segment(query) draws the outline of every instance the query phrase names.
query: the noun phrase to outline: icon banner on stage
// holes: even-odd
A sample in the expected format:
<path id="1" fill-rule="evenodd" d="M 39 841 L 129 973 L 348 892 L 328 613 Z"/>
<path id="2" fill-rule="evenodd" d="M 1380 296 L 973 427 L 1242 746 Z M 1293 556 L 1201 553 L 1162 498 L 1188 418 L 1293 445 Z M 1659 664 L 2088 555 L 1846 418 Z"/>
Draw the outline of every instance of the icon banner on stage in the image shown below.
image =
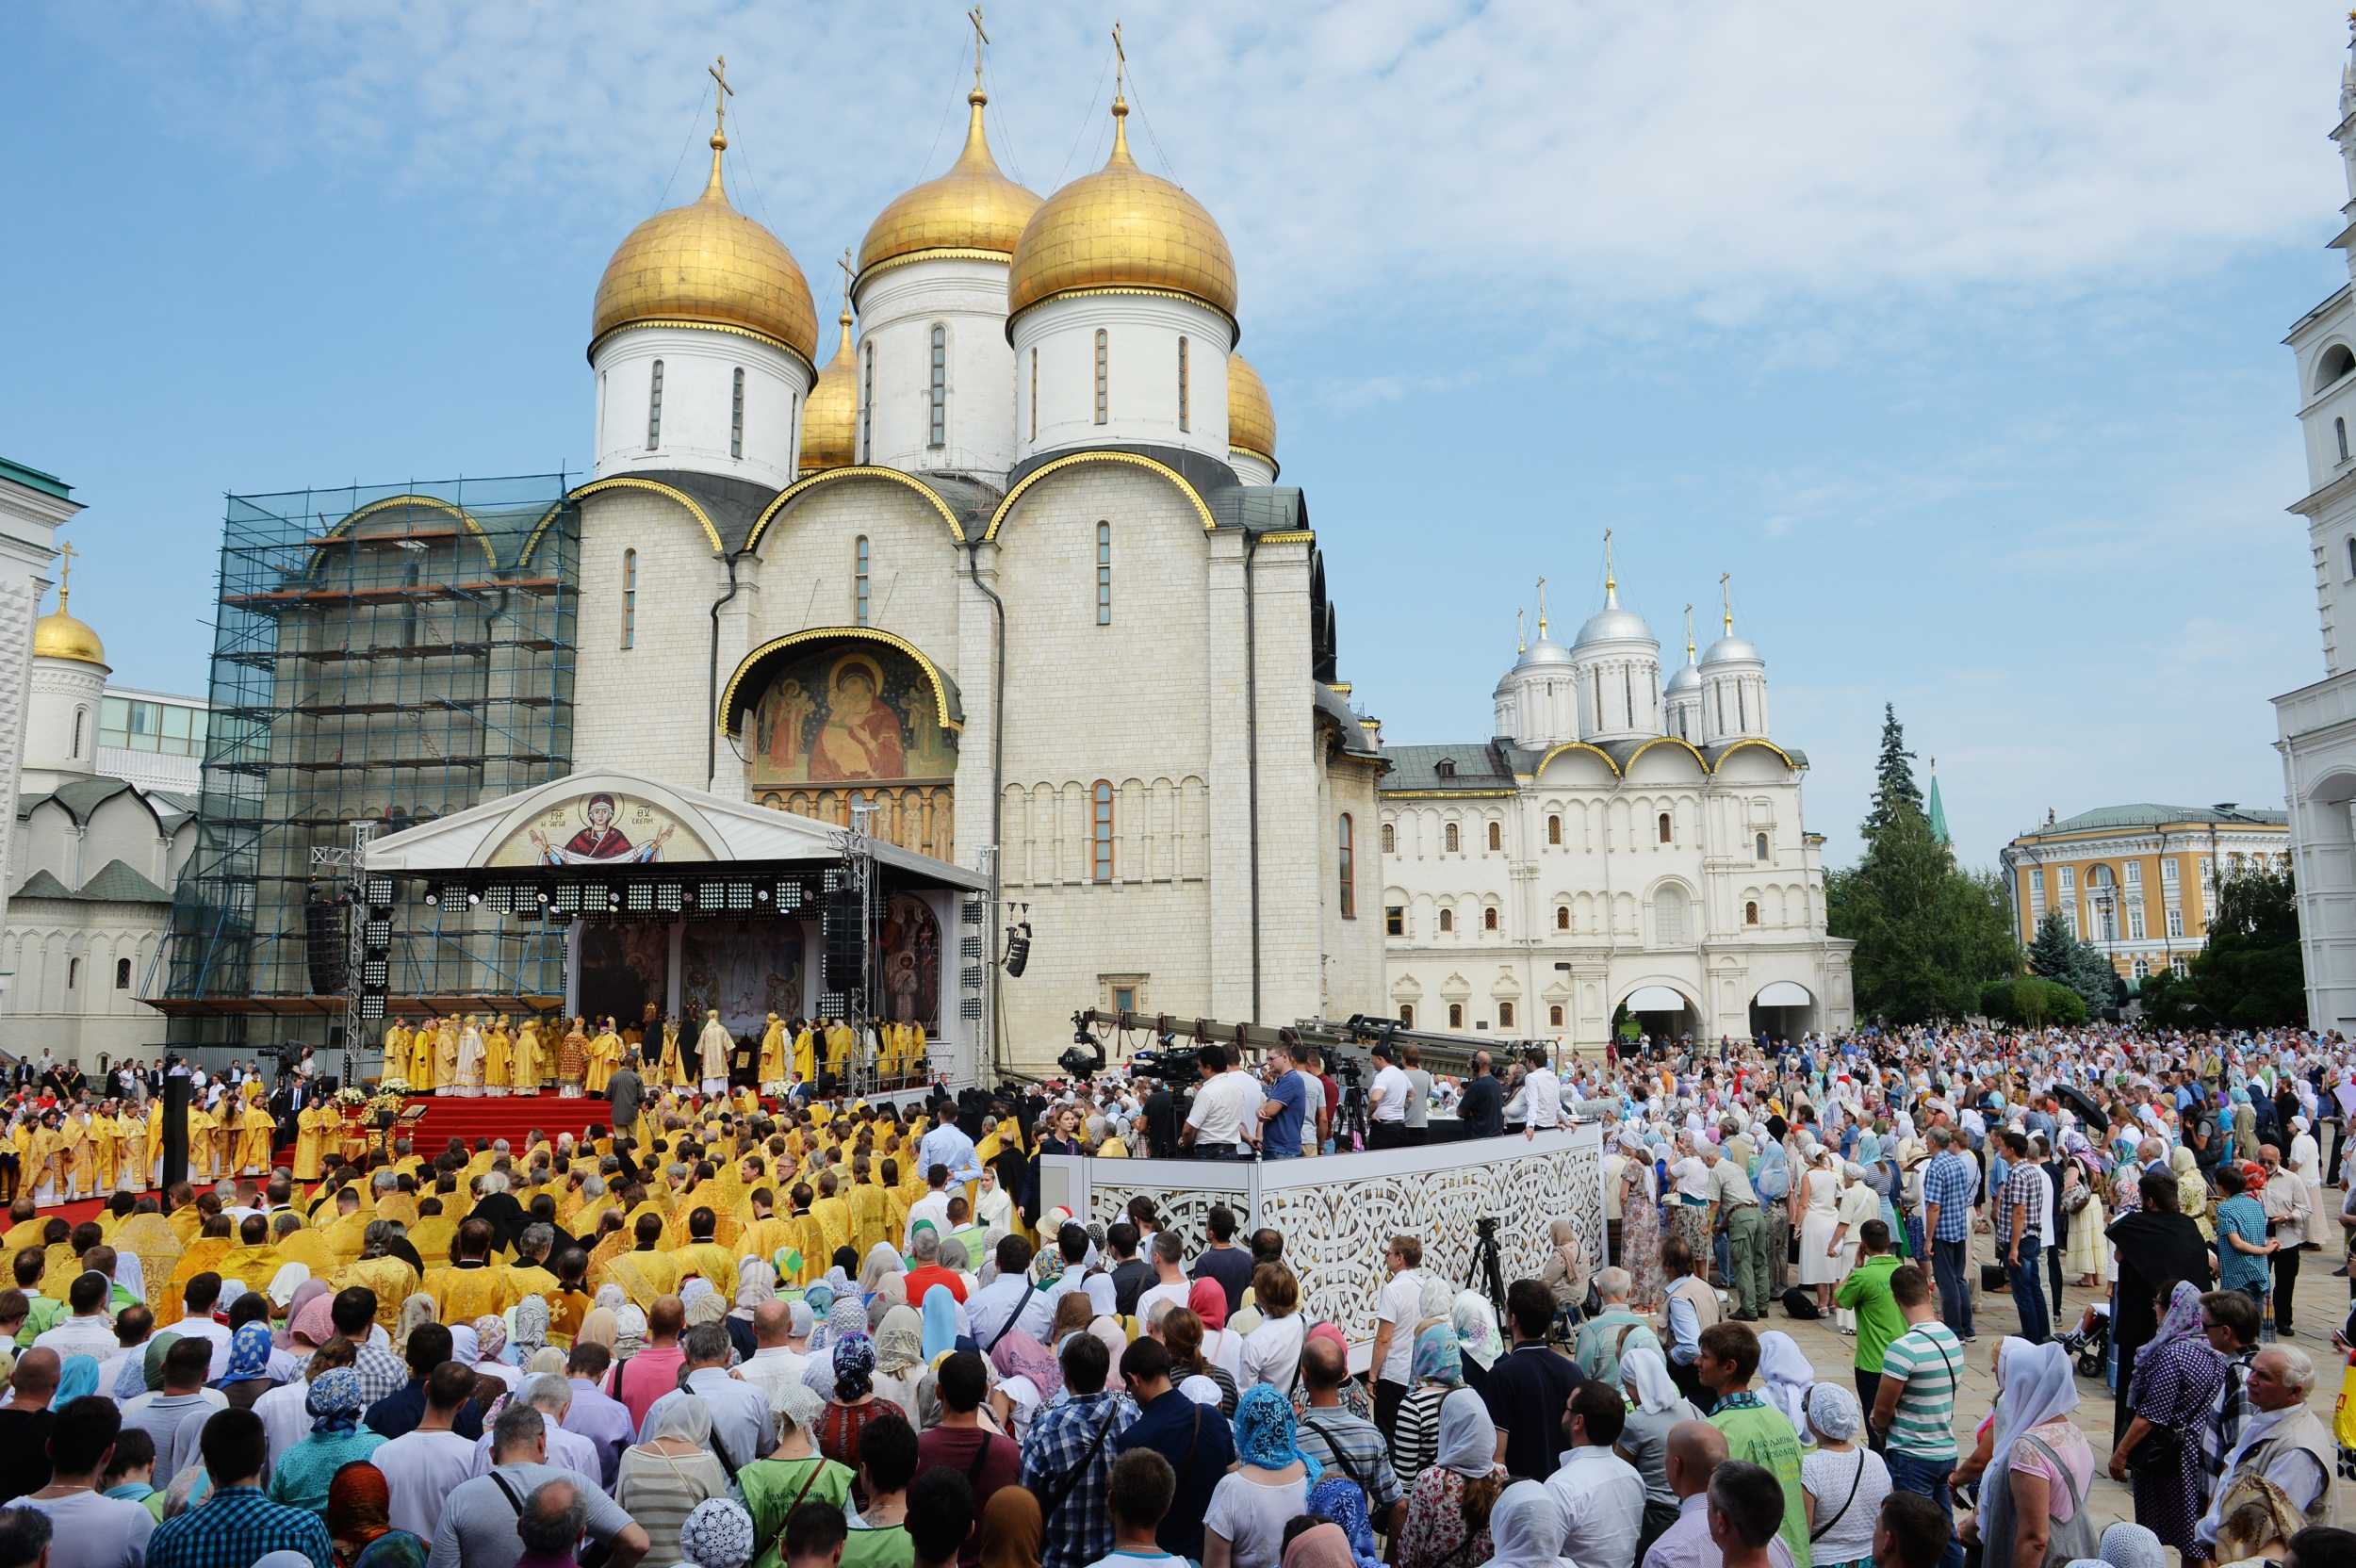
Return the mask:
<path id="1" fill-rule="evenodd" d="M 681 937 L 681 1012 L 699 1021 L 706 1006 L 717 1006 L 731 1035 L 759 1034 L 771 1011 L 787 1020 L 809 1012 L 802 996 L 803 925 L 801 922 L 699 921 L 689 923 Z"/>
<path id="2" fill-rule="evenodd" d="M 695 832 L 666 808 L 636 796 L 602 792 L 588 792 L 552 806 L 509 835 L 483 863 L 495 867 L 621 865 L 714 860 L 715 855 Z"/>
<path id="3" fill-rule="evenodd" d="M 744 737 L 749 792 L 755 803 L 800 815 L 846 824 L 854 798 L 877 807 L 874 832 L 887 842 L 942 858 L 951 858 L 952 787 L 957 761 L 957 736 L 941 723 L 932 684 L 916 662 L 895 649 L 869 645 L 811 645 L 777 665 L 747 718 Z"/>

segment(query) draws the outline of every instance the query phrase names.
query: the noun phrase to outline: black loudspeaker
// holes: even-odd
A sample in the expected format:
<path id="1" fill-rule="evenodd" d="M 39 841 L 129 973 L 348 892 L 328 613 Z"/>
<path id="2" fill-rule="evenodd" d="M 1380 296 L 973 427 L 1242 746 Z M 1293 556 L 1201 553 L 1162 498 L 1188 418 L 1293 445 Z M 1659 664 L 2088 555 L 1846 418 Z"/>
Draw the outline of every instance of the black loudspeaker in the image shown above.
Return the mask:
<path id="1" fill-rule="evenodd" d="M 304 904 L 307 968 L 313 994 L 329 995 L 343 992 L 349 980 L 348 925 L 349 906 L 314 896 Z"/>
<path id="2" fill-rule="evenodd" d="M 846 890 L 827 895 L 823 920 L 824 950 L 823 984 L 826 989 L 854 993 L 862 988 L 863 934 L 861 930 L 860 901 L 857 891 Z"/>
<path id="3" fill-rule="evenodd" d="M 187 1179 L 188 1150 L 188 1116 L 192 1080 L 185 1067 L 175 1067 L 164 1076 L 161 1175 L 165 1188 Z"/>

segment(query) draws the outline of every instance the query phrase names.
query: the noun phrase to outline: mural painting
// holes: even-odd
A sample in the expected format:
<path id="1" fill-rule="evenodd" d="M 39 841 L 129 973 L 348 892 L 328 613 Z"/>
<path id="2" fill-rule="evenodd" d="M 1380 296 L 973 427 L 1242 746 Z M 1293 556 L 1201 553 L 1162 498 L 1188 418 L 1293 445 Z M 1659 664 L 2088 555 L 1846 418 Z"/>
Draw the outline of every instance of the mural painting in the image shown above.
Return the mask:
<path id="1" fill-rule="evenodd" d="M 716 1005 L 731 1035 L 759 1034 L 770 1011 L 788 1021 L 809 1011 L 802 995 L 803 923 L 791 921 L 768 920 L 758 922 L 694 921 L 684 926 L 681 953 L 681 1012 L 700 1023 L 705 1007 Z"/>
<path id="2" fill-rule="evenodd" d="M 941 723 L 932 682 L 915 661 L 889 646 L 837 644 L 810 647 L 777 664 L 744 728 L 748 783 L 753 801 L 769 808 L 847 825 L 854 799 L 875 804 L 875 834 L 896 846 L 951 859 L 952 788 L 957 759 L 957 736 Z"/>
<path id="3" fill-rule="evenodd" d="M 897 892 L 890 897 L 878 933 L 881 953 L 882 1005 L 888 1021 L 921 1022 L 930 1037 L 940 1033 L 941 928 L 932 909 L 920 896 Z"/>
<path id="4" fill-rule="evenodd" d="M 630 921 L 588 921 L 578 926 L 580 961 L 577 1011 L 592 1018 L 610 1015 L 626 1024 L 636 1022 L 648 1001 L 661 1009 L 666 1004 L 670 931 L 667 923 Z"/>
<path id="5" fill-rule="evenodd" d="M 592 792 L 557 803 L 508 835 L 482 863 L 491 866 L 565 866 L 605 863 L 628 864 L 707 860 L 715 858 L 697 835 L 664 808 L 635 796 Z"/>

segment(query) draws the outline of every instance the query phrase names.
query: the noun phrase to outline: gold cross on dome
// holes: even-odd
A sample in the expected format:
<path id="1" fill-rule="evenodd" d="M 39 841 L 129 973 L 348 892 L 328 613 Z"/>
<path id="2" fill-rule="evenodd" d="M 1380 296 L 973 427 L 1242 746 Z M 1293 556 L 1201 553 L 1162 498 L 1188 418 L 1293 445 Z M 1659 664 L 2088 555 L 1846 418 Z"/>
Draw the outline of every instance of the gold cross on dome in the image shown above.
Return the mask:
<path id="1" fill-rule="evenodd" d="M 70 590 L 71 560 L 79 553 L 70 542 L 60 546 L 61 564 L 59 585 L 59 613 L 65 612 Z"/>
<path id="2" fill-rule="evenodd" d="M 725 55 L 715 57 L 715 63 L 707 70 L 712 75 L 717 85 L 715 95 L 715 135 L 724 133 L 725 110 L 725 98 L 733 95 L 734 90 L 727 81 L 725 75 Z"/>
<path id="3" fill-rule="evenodd" d="M 991 41 L 984 27 L 984 13 L 982 5 L 976 4 L 966 13 L 976 38 L 974 63 L 975 85 L 977 89 L 981 86 L 983 67 L 983 48 Z"/>
<path id="4" fill-rule="evenodd" d="M 847 247 L 836 263 L 843 277 L 843 299 L 845 311 L 850 308 L 851 291 L 855 274 L 851 249 Z"/>
<path id="5" fill-rule="evenodd" d="M 1117 94 L 1122 90 L 1125 83 L 1125 49 L 1122 39 L 1121 23 L 1117 19 L 1110 33 L 1117 54 Z"/>

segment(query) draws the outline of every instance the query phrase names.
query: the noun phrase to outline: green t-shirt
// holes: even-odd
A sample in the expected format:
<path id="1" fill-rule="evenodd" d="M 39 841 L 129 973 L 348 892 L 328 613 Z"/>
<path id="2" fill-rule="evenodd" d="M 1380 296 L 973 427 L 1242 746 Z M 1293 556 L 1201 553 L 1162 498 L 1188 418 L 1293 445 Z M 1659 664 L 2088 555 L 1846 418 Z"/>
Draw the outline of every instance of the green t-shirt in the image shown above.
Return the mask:
<path id="1" fill-rule="evenodd" d="M 842 1550 L 841 1568 L 913 1568 L 912 1541 L 903 1525 L 882 1527 L 853 1527 L 849 1529 Z"/>
<path id="2" fill-rule="evenodd" d="M 1904 1316 L 1894 1300 L 1889 1281 L 1902 1261 L 1890 1253 L 1864 1258 L 1840 1285 L 1835 1298 L 1838 1306 L 1857 1311 L 1857 1324 L 1855 1366 L 1860 1371 L 1873 1372 L 1882 1370 L 1886 1347 L 1906 1330 Z"/>
<path id="3" fill-rule="evenodd" d="M 1775 1475 L 1785 1494 L 1785 1511 L 1779 1532 L 1792 1555 L 1794 1568 L 1810 1568 L 1810 1544 L 1801 1478 L 1802 1454 L 1799 1437 L 1787 1417 L 1752 1392 L 1722 1396 L 1709 1420 L 1726 1436 L 1729 1458 L 1761 1465 Z"/>
<path id="4" fill-rule="evenodd" d="M 850 1468 L 828 1459 L 812 1456 L 790 1460 L 764 1460 L 742 1466 L 736 1478 L 755 1527 L 755 1541 L 768 1543 L 753 1568 L 781 1568 L 784 1527 L 791 1509 L 798 1503 L 820 1502 L 848 1510 L 854 1475 Z"/>

